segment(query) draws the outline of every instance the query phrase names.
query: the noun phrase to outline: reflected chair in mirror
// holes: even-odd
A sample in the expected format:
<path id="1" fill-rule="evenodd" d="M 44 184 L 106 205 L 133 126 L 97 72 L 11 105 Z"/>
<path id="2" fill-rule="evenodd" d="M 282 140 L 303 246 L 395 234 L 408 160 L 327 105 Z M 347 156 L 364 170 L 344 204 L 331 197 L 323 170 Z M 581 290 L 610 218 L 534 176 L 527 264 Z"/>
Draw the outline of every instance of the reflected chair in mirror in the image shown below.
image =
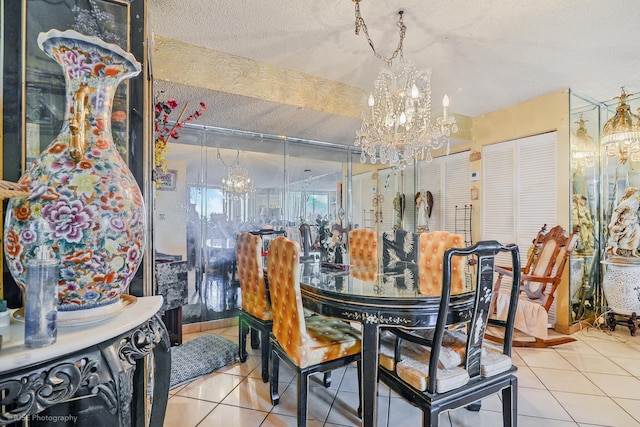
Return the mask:
<path id="1" fill-rule="evenodd" d="M 340 320 L 318 315 L 305 318 L 303 309 L 300 282 L 300 247 L 298 243 L 283 237 L 278 237 L 271 240 L 267 260 L 270 290 L 273 307 L 273 328 L 270 337 L 270 368 L 271 372 L 270 383 L 271 397 L 273 405 L 278 405 L 280 397 L 278 391 L 280 360 L 284 361 L 297 375 L 297 426 L 306 426 L 309 376 L 315 373 L 325 372 L 357 362 L 359 382 L 360 384 L 360 353 L 361 347 L 360 332 L 347 323 Z"/>
<path id="2" fill-rule="evenodd" d="M 495 257 L 500 252 L 510 252 L 513 269 L 518 277 L 520 269 L 519 252 L 516 245 L 504 246 L 495 241 L 482 241 L 471 247 L 447 249 L 444 254 L 441 296 L 435 328 L 424 330 L 397 330 L 393 348 L 392 366 L 386 366 L 381 356 L 379 380 L 423 411 L 423 426 L 437 426 L 441 412 L 473 404 L 484 398 L 502 392 L 503 426 L 517 425 L 517 384 L 516 369 L 511 360 L 511 340 L 507 339 L 501 347 L 484 343 L 484 335 L 491 303 L 494 281 Z M 471 274 L 473 291 L 468 291 L 458 295 L 452 295 L 454 258 L 473 257 L 475 274 Z M 510 303 L 510 311 L 504 324 L 506 337 L 511 338 L 518 298 L 515 294 Z M 449 307 L 455 304 L 467 304 L 469 308 L 466 313 L 455 317 Z"/>
<path id="3" fill-rule="evenodd" d="M 348 250 L 349 254 L 349 267 L 351 271 L 351 276 L 358 279 L 370 281 L 374 280 L 376 276 L 378 267 L 378 243 L 377 234 L 374 230 L 368 229 L 349 230 Z"/>
<path id="4" fill-rule="evenodd" d="M 385 272 L 401 271 L 406 267 L 412 267 L 418 264 L 418 248 L 420 244 L 419 234 L 416 234 L 409 231 L 401 230 L 393 230 L 382 233 L 382 265 Z"/>
<path id="5" fill-rule="evenodd" d="M 528 256 L 526 265 L 522 267 L 518 294 L 520 298 L 516 315 L 515 325 L 516 331 L 513 346 L 543 348 L 575 341 L 570 335 L 549 336 L 549 312 L 552 306 L 557 291 L 562 282 L 563 273 L 570 255 L 576 245 L 578 237 L 576 230 L 568 236 L 562 227 L 558 225 L 549 230 L 545 224 L 537 235 Z M 508 311 L 509 291 L 510 285 L 506 289 L 501 289 L 504 278 L 513 279 L 513 270 L 499 266 L 496 270 L 498 274 L 495 286 L 494 298 L 495 314 L 491 315 L 498 319 L 505 319 Z M 501 330 L 496 328 L 490 328 L 486 338 L 496 342 L 501 342 L 503 338 Z"/>
<path id="6" fill-rule="evenodd" d="M 269 346 L 268 341 L 273 322 L 272 309 L 263 270 L 263 262 L 261 254 L 263 249 L 262 237 L 251 233 L 241 233 L 236 240 L 236 262 L 242 297 L 242 304 L 239 316 L 239 354 L 241 363 L 247 360 L 246 341 L 246 335 L 251 328 L 251 345 L 255 350 L 261 343 L 262 378 L 265 383 L 269 381 Z"/>

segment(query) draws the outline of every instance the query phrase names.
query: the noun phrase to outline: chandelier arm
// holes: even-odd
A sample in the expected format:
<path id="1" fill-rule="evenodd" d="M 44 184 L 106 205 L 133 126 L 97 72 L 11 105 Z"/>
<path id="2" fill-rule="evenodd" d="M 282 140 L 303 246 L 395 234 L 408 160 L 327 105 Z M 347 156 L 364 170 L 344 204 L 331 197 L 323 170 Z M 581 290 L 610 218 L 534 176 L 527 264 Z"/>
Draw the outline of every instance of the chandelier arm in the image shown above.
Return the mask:
<path id="1" fill-rule="evenodd" d="M 395 59 L 400 55 L 401 60 L 403 57 L 403 41 L 406 34 L 406 27 L 403 22 L 403 15 L 404 11 L 399 11 L 399 19 L 397 23 L 399 30 L 399 42 L 397 47 L 390 57 L 386 57 L 380 54 L 375 48 L 374 43 L 370 36 L 365 22 L 361 15 L 360 7 L 359 5 L 361 0 L 353 0 L 355 4 L 355 34 L 358 36 L 361 28 L 364 33 L 368 43 L 372 49 L 375 56 L 386 63 L 391 66 L 394 59 Z"/>

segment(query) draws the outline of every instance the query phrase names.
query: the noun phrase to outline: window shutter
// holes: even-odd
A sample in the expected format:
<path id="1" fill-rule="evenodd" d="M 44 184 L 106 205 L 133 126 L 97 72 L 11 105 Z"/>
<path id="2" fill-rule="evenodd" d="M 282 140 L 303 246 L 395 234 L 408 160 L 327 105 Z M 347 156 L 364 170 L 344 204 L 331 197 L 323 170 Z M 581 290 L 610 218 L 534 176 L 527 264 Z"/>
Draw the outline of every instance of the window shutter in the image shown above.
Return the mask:
<path id="1" fill-rule="evenodd" d="M 444 198 L 444 220 L 443 229 L 452 233 L 457 232 L 465 236 L 465 240 L 471 241 L 470 232 L 470 224 L 465 224 L 464 218 L 461 217 L 465 205 L 470 205 L 470 176 L 469 151 L 451 155 L 444 158 L 444 184 L 443 188 Z M 456 218 L 456 206 L 460 209 Z"/>
<path id="2" fill-rule="evenodd" d="M 482 151 L 482 179 L 483 211 L 482 215 L 483 221 L 482 240 L 496 240 L 502 243 L 516 242 L 515 203 L 515 172 L 516 162 L 515 150 L 516 142 L 512 141 L 484 147 Z"/>
<path id="3" fill-rule="evenodd" d="M 550 228 L 558 224 L 557 211 L 557 131 L 484 147 L 482 152 L 483 188 L 483 220 L 482 239 L 496 239 L 502 243 L 517 243 L 520 249 L 521 263 L 526 263 L 528 250 L 541 227 L 546 223 Z M 549 321 L 552 325 L 556 320 L 555 301 L 549 312 Z M 497 263 L 507 265 L 510 261 L 505 258 L 498 258 Z M 510 286 L 510 280 L 503 281 L 503 289 Z"/>

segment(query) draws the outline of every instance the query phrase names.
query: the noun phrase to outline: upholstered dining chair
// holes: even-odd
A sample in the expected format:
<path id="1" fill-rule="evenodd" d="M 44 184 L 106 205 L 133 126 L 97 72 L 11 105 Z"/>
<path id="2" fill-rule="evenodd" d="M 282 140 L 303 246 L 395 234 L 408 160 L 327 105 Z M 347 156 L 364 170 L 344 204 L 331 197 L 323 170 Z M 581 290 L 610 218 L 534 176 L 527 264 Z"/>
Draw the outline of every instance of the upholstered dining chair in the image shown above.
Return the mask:
<path id="1" fill-rule="evenodd" d="M 443 256 L 446 250 L 450 248 L 460 248 L 465 246 L 463 236 L 459 234 L 454 234 L 447 231 L 432 231 L 419 234 L 419 251 L 418 255 L 419 275 L 419 286 L 421 294 L 436 296 L 440 295 L 442 285 L 443 271 Z M 465 287 L 465 281 L 464 258 L 460 257 L 456 257 L 452 260 L 451 283 L 451 293 L 456 294 L 461 293 Z"/>
<path id="2" fill-rule="evenodd" d="M 349 239 L 348 243 L 349 247 L 349 260 L 351 269 L 364 270 L 376 270 L 378 267 L 378 248 L 377 235 L 375 231 L 370 229 L 357 229 L 349 231 Z"/>
<path id="3" fill-rule="evenodd" d="M 269 381 L 269 346 L 268 342 L 273 320 L 271 303 L 263 271 L 263 261 L 261 256 L 263 245 L 261 236 L 246 232 L 237 236 L 236 243 L 236 262 L 242 297 L 242 303 L 239 318 L 239 355 L 241 363 L 247 360 L 246 341 L 246 335 L 251 328 L 251 345 L 255 350 L 261 343 L 262 378 L 265 383 Z M 259 333 L 259 341 L 256 334 Z"/>
<path id="4" fill-rule="evenodd" d="M 492 297 L 495 266 L 495 257 L 499 252 L 510 251 L 514 276 L 519 276 L 520 261 L 517 245 L 504 246 L 495 241 L 484 241 L 467 248 L 452 248 L 445 251 L 443 258 L 443 273 L 441 295 L 436 326 L 431 330 L 397 331 L 393 343 L 380 351 L 393 357 L 380 358 L 379 380 L 423 411 L 423 426 L 438 426 L 439 413 L 472 404 L 499 391 L 502 395 L 503 426 L 517 425 L 517 378 L 514 374 L 516 369 L 511 360 L 511 340 L 517 303 L 517 281 L 513 287 L 516 294 L 511 298 L 508 316 L 504 323 L 506 339 L 500 349 L 483 344 Z M 472 276 L 474 283 L 469 291 L 459 295 L 452 295 L 455 272 L 453 260 L 458 257 L 473 257 L 476 271 Z M 454 317 L 449 310 L 450 304 L 469 304 L 468 314 Z"/>
<path id="5" fill-rule="evenodd" d="M 270 368 L 271 372 L 270 383 L 271 397 L 273 405 L 278 405 L 280 397 L 278 392 L 279 372 L 279 363 L 282 359 L 289 367 L 297 373 L 297 426 L 306 426 L 307 412 L 308 378 L 311 374 L 329 371 L 349 364 L 355 361 L 358 365 L 358 375 L 360 384 L 360 353 L 361 347 L 360 332 L 345 322 L 319 315 L 305 318 L 303 309 L 300 285 L 300 247 L 298 243 L 283 237 L 278 237 L 271 240 L 267 257 L 269 281 L 273 312 L 273 328 L 270 337 Z"/>

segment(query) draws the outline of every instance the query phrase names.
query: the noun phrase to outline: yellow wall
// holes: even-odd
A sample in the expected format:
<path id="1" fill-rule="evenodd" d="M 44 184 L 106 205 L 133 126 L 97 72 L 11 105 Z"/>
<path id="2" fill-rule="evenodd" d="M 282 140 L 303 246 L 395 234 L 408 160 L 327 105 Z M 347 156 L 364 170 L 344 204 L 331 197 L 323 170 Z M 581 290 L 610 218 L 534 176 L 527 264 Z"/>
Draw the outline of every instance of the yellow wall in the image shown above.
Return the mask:
<path id="1" fill-rule="evenodd" d="M 470 170 L 479 172 L 480 180 L 470 184 L 478 190 L 480 197 L 472 202 L 474 206 L 472 219 L 473 241 L 481 240 L 482 222 L 482 161 L 479 156 L 484 146 L 557 130 L 558 143 L 557 148 L 558 179 L 557 196 L 557 217 L 559 223 L 565 230 L 569 230 L 571 190 L 570 185 L 570 128 L 569 105 L 569 89 L 555 92 L 526 101 L 473 119 L 473 136 L 470 146 L 473 160 L 470 165 Z M 556 298 L 557 322 L 556 328 L 562 330 L 569 324 L 568 267 Z M 487 194 L 485 202 L 491 203 L 491 196 Z"/>

